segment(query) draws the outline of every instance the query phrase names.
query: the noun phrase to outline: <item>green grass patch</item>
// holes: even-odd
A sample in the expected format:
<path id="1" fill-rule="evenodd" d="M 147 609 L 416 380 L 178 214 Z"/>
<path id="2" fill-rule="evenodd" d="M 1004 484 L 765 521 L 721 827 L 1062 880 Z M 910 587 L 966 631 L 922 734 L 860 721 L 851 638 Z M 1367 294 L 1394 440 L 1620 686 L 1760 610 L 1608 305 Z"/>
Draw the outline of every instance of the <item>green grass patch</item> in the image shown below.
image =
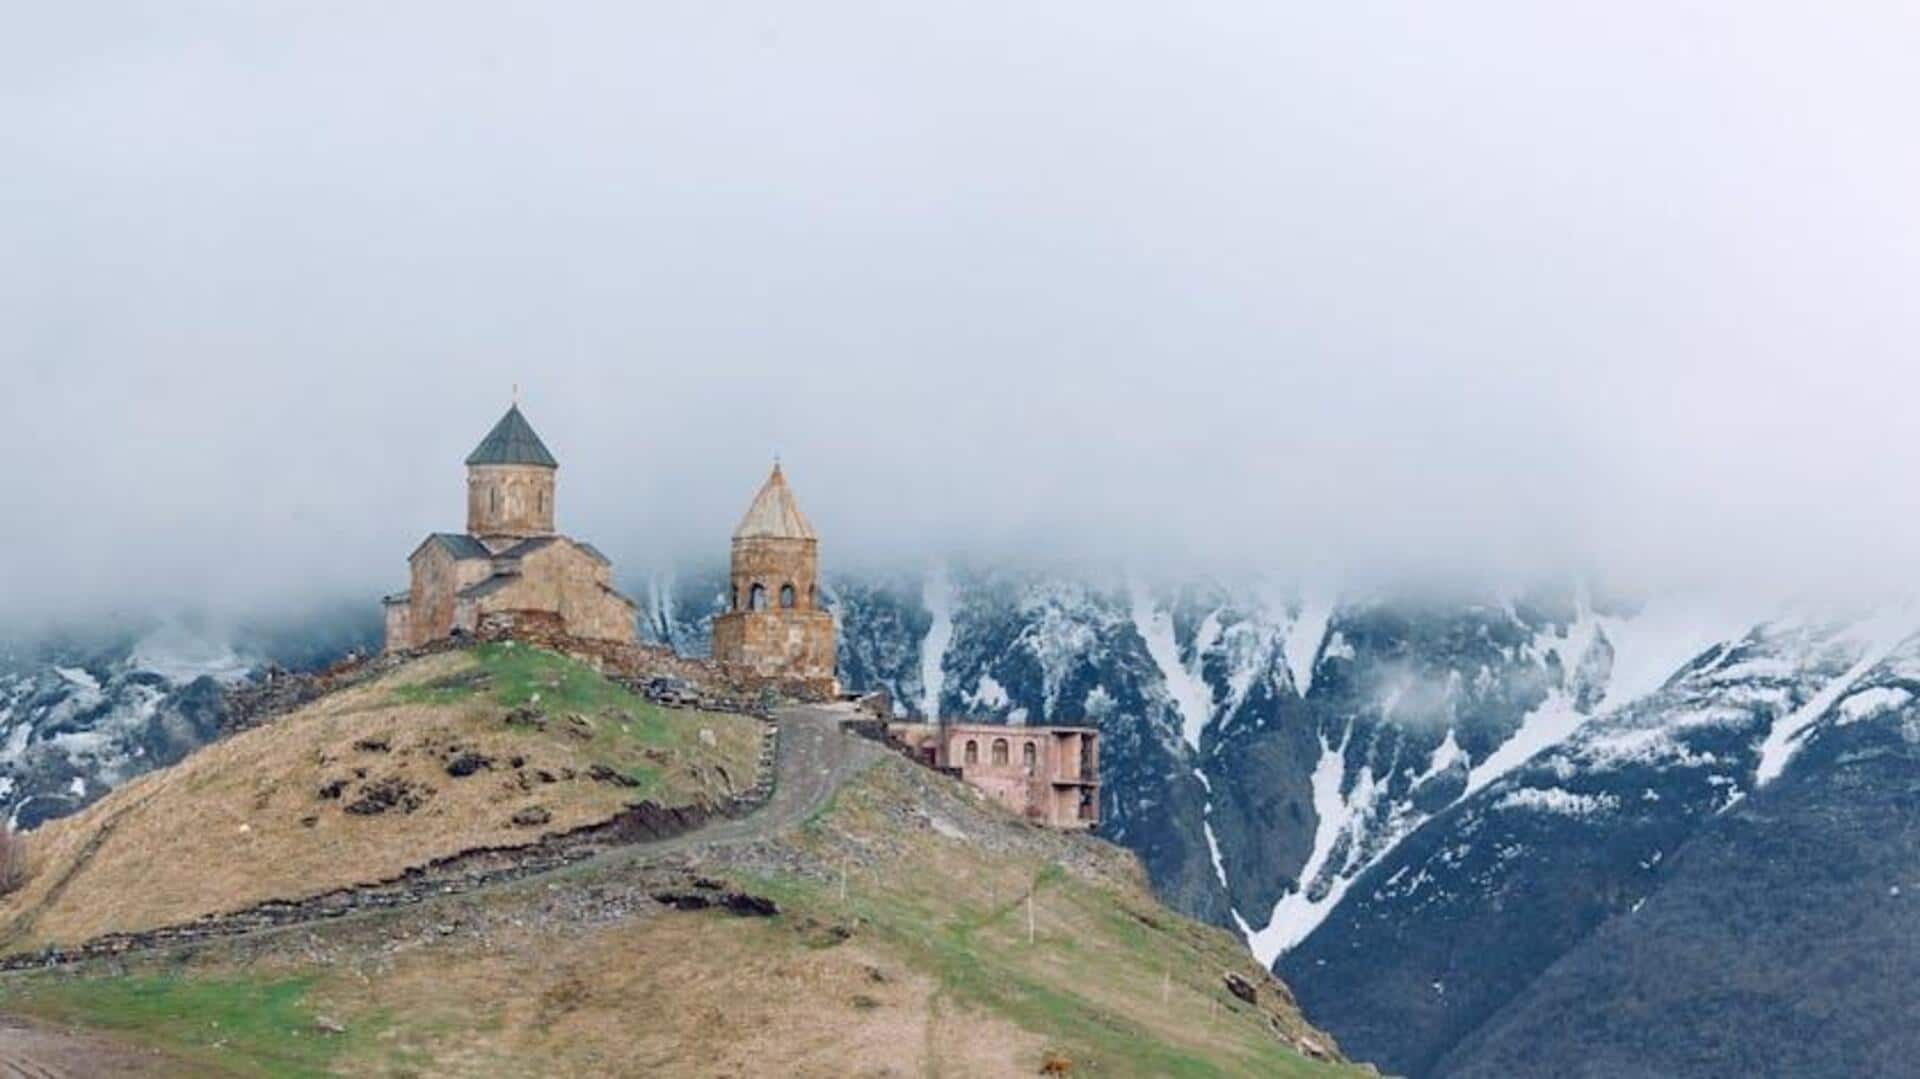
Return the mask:
<path id="1" fill-rule="evenodd" d="M 0 982 L 0 1009 L 111 1033 L 166 1051 L 222 1074 L 299 1077 L 327 1075 L 336 1057 L 378 1033 L 366 1019 L 357 1019 L 344 1034 L 328 1034 L 314 1025 L 317 1017 L 305 1002 L 315 979 L 258 980 L 239 978 L 195 979 L 169 975 L 70 978 L 52 975 Z"/>
<path id="2" fill-rule="evenodd" d="M 397 702 L 452 707 L 467 702 L 485 702 L 504 710 L 530 708 L 546 716 L 546 737 L 582 738 L 582 751 L 590 761 L 619 770 L 637 783 L 636 794 L 651 794 L 662 782 L 667 760 L 707 758 L 722 759 L 740 787 L 752 782 L 751 765 L 758 756 L 758 723 L 747 717 L 666 708 L 649 702 L 575 659 L 513 641 L 486 642 L 466 652 L 471 666 L 426 682 L 396 687 L 391 692 Z M 698 733 L 703 728 L 715 732 L 716 746 L 701 746 Z"/>

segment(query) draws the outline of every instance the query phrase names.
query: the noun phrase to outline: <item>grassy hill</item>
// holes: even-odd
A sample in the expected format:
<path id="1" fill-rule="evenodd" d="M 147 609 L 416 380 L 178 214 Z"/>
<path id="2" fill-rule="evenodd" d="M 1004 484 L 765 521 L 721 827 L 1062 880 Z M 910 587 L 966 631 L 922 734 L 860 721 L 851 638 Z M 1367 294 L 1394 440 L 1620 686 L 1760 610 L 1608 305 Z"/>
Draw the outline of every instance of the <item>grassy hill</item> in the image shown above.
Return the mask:
<path id="1" fill-rule="evenodd" d="M 660 844 L 622 849 L 567 869 L 407 906 L 60 970 L 0 976 L 0 1012 L 74 1025 L 148 1051 L 180 1074 L 289 1075 L 975 1076 L 1053 1074 L 1081 1076 L 1306 1076 L 1362 1074 L 1302 1020 L 1290 994 L 1256 965 L 1233 936 L 1177 916 L 1155 902 L 1132 855 L 1093 838 L 1049 832 L 1012 817 L 965 787 L 833 729 L 830 716 L 787 716 L 780 784 L 790 794 L 808 776 L 850 777 L 801 811 L 774 803 L 762 816 Z M 436 716 L 421 727 L 448 722 L 463 741 L 494 733 L 535 692 L 576 700 L 616 690 L 559 658 L 504 650 L 421 664 L 254 734 L 301 734 L 298 747 L 246 759 L 334 763 L 291 773 L 301 791 L 346 762 L 364 714 Z M 645 771 L 646 790 L 696 798 L 725 761 L 729 735 L 699 736 L 724 718 L 672 712 L 640 722 L 632 734 L 599 728 L 594 740 L 523 730 L 486 753 L 600 753 Z M 62 928 L 157 918 L 142 902 L 79 886 L 87 874 L 124 882 L 138 875 L 118 862 L 163 868 L 112 832 L 38 923 Z M 201 771 L 201 787 L 176 775 L 196 758 L 156 780 L 140 806 L 173 819 L 204 816 L 203 797 L 216 790 L 224 807 L 254 788 L 227 763 Z M 225 868 L 215 845 L 182 842 L 170 850 L 169 880 L 210 874 L 251 893 L 318 886 L 301 872 L 338 877 L 330 859 L 262 870 L 279 884 L 258 885 Z M 476 820 L 383 834 L 440 850 L 452 842 L 491 842 L 520 796 L 495 783 L 497 794 L 456 803 Z M 572 820 L 608 811 L 590 782 Z M 358 854 L 403 862 L 369 833 Z M 677 754 L 663 765 L 624 742 Z M 260 813 L 295 813 L 269 797 Z"/>
<path id="2" fill-rule="evenodd" d="M 0 951 L 22 951 L 190 921 L 197 917 L 394 877 L 407 869 L 474 848 L 523 846 L 550 834 L 606 820 L 642 798 L 666 805 L 715 804 L 754 783 L 761 724 L 747 717 L 657 708 L 573 661 L 508 642 L 428 657 L 372 682 L 323 699 L 273 723 L 209 746 L 173 767 L 132 781 L 80 814 L 47 824 L 29 836 L 29 883 L 0 903 Z"/>

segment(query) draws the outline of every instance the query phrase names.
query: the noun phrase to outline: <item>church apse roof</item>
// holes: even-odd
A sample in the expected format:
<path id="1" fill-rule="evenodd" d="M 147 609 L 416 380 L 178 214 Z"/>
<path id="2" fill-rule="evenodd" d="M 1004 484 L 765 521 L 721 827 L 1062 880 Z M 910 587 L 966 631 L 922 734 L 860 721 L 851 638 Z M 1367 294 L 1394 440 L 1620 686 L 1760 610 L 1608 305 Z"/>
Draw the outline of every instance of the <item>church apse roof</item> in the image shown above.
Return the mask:
<path id="1" fill-rule="evenodd" d="M 468 466 L 485 465 L 529 465 L 557 469 L 557 462 L 515 404 L 508 410 L 465 461 Z"/>
<path id="2" fill-rule="evenodd" d="M 414 555 L 429 545 L 437 545 L 457 560 L 480 559 L 490 559 L 493 555 L 478 539 L 463 533 L 440 533 L 436 532 L 429 535 L 415 550 Z"/>
<path id="3" fill-rule="evenodd" d="M 733 539 L 770 538 L 816 540 L 817 536 L 797 505 L 797 501 L 785 480 L 780 467 L 777 463 L 733 534 Z"/>

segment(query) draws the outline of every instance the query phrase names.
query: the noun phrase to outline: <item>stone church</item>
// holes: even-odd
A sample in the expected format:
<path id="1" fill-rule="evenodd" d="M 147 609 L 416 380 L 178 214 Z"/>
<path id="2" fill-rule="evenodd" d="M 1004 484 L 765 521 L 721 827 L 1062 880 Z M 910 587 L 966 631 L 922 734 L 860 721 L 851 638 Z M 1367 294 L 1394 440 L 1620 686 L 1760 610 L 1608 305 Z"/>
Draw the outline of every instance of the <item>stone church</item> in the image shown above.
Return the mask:
<path id="1" fill-rule="evenodd" d="M 838 691 L 834 676 L 836 661 L 834 617 L 818 607 L 818 538 L 803 514 L 777 462 L 732 536 L 728 609 L 713 620 L 712 658 L 760 677 L 805 683 L 826 694 Z"/>
<path id="2" fill-rule="evenodd" d="M 568 635 L 629 643 L 635 636 L 635 604 L 612 587 L 610 561 L 591 545 L 557 533 L 554 526 L 557 463 L 515 403 L 467 458 L 467 523 L 465 533 L 431 533 L 410 556 L 411 588 L 385 598 L 386 650 L 409 649 L 457 633 L 474 633 L 489 616 L 533 615 L 558 621 Z"/>

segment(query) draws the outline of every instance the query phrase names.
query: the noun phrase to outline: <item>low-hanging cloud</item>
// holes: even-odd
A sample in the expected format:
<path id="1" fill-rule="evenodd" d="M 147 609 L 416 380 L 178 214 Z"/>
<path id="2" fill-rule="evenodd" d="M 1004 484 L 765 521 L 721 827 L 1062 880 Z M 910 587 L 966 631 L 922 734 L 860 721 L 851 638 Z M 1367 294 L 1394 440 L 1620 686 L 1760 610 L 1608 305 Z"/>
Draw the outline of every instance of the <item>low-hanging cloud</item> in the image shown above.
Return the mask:
<path id="1" fill-rule="evenodd" d="M 103 19 L 45 4 L 15 19 L 0 49 L 0 200 L 10 256 L 0 262 L 0 422 L 9 478 L 0 590 L 13 617 L 371 595 L 399 583 L 411 544 L 462 519 L 461 459 L 521 385 L 527 412 L 561 459 L 561 522 L 631 567 L 718 556 L 733 521 L 777 453 L 839 566 L 957 554 L 1301 573 L 1519 576 L 1577 568 L 1642 582 L 1780 590 L 1894 587 L 1920 569 L 1920 446 L 1912 435 L 1920 241 L 1920 146 L 1905 131 L 1920 78 L 1907 53 L 1920 24 L 1910 4 L 1625 4 L 1587 12 L 1518 4 L 1217 5 L 1202 11 L 1133 4 L 781 5 L 344 5 L 293 16 L 244 5 L 185 5 Z"/>

